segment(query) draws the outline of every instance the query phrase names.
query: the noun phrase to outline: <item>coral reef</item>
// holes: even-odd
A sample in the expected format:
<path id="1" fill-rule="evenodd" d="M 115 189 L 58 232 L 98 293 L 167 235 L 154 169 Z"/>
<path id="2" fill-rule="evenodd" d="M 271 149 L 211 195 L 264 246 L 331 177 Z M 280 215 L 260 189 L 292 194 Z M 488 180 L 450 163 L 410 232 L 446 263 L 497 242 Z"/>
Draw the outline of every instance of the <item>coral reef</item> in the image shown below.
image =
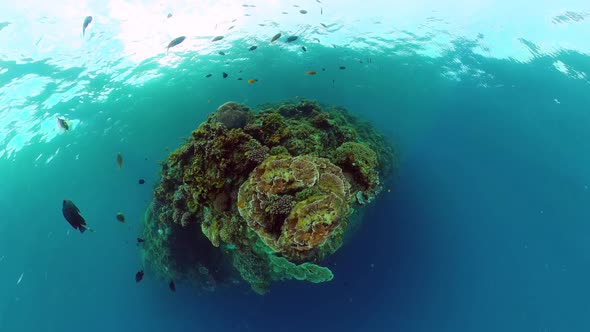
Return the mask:
<path id="1" fill-rule="evenodd" d="M 234 102 L 224 103 L 202 123 L 183 144 L 163 161 L 159 182 L 154 189 L 153 201 L 146 211 L 141 234 L 146 239 L 141 252 L 145 265 L 161 277 L 190 282 L 207 291 L 243 280 L 258 294 L 266 294 L 274 282 L 291 279 L 317 283 L 331 280 L 334 274 L 320 263 L 341 247 L 349 231 L 353 216 L 381 192 L 383 183 L 393 170 L 395 159 L 393 147 L 370 124 L 359 120 L 344 109 L 336 107 L 323 107 L 313 101 L 303 100 L 297 103 L 287 102 L 278 105 L 266 104 L 255 110 Z M 355 229 L 361 220 L 354 220 Z"/>

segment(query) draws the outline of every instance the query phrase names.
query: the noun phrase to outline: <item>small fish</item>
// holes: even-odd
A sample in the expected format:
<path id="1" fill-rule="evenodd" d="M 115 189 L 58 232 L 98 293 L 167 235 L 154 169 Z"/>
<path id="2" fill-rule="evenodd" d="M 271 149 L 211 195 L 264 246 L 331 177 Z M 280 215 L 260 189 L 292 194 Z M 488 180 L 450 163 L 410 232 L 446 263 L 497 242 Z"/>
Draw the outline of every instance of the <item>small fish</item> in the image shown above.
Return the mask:
<path id="1" fill-rule="evenodd" d="M 249 84 L 253 84 L 257 82 L 257 80 L 255 79 L 250 79 L 247 81 Z"/>
<path id="2" fill-rule="evenodd" d="M 224 79 L 228 77 L 228 74 L 224 72 L 223 71 L 222 75 Z"/>
<path id="3" fill-rule="evenodd" d="M 387 191 L 389 194 L 391 192 L 391 188 L 388 188 Z"/>
<path id="4" fill-rule="evenodd" d="M 339 66 L 340 71 L 341 70 L 345 70 L 347 68 L 344 66 Z"/>
<path id="5" fill-rule="evenodd" d="M 211 103 L 211 99 L 208 99 L 208 103 Z"/>
<path id="6" fill-rule="evenodd" d="M 169 284 L 169 287 L 172 292 L 175 292 L 176 290 L 175 284 L 173 280 L 171 280 Z"/>
<path id="7" fill-rule="evenodd" d="M 320 14 L 323 15 L 323 8 L 320 8 L 321 10 Z"/>
<path id="8" fill-rule="evenodd" d="M 233 19 L 231 22 L 233 23 L 237 21 L 237 19 Z"/>
<path id="9" fill-rule="evenodd" d="M 299 6 L 300 5 L 295 5 L 297 4 L 293 5 L 293 7 L 298 8 Z"/>
<path id="10" fill-rule="evenodd" d="M 24 272 L 23 272 L 18 279 L 16 285 L 19 285 L 21 282 L 23 278 L 24 274 Z"/>
<path id="11" fill-rule="evenodd" d="M 257 49 L 259 47 L 255 46 L 251 46 L 249 49 L 249 51 L 253 51 Z"/>
<path id="12" fill-rule="evenodd" d="M 318 73 L 314 70 L 310 70 L 305 73 L 307 75 L 315 75 Z"/>
<path id="13" fill-rule="evenodd" d="M 288 12 L 282 12 L 282 14 L 288 14 Z"/>
<path id="14" fill-rule="evenodd" d="M 316 0 L 317 3 L 321 3 L 321 1 L 320 0 Z"/>
<path id="15" fill-rule="evenodd" d="M 116 160 L 117 162 L 117 164 L 120 170 L 122 168 L 123 158 L 121 153 L 119 152 L 118 152 Z"/>
<path id="16" fill-rule="evenodd" d="M 288 42 L 289 43 L 294 41 L 298 39 L 298 37 L 296 36 L 291 36 L 287 38 L 286 42 Z"/>
<path id="17" fill-rule="evenodd" d="M 92 16 L 88 16 L 84 19 L 83 26 L 83 36 L 85 36 L 85 31 L 86 29 L 92 21 L 93 20 Z"/>
<path id="18" fill-rule="evenodd" d="M 278 33 L 274 35 L 270 41 L 272 43 L 279 39 L 282 35 L 281 33 Z"/>
<path id="19" fill-rule="evenodd" d="M 60 118 L 58 118 L 58 126 L 66 131 L 70 129 L 68 128 L 70 127 L 68 121 L 64 119 Z"/>
<path id="20" fill-rule="evenodd" d="M 301 49 L 305 52 L 307 52 L 307 50 L 305 46 L 302 46 Z"/>
<path id="21" fill-rule="evenodd" d="M 221 40 L 225 37 L 223 36 L 217 36 L 213 38 L 212 41 L 213 42 Z"/>
<path id="22" fill-rule="evenodd" d="M 307 10 L 300 10 L 299 12 L 302 14 L 307 14 Z"/>
<path id="23" fill-rule="evenodd" d="M 85 230 L 94 231 L 87 226 L 85 219 L 81 215 L 78 207 L 70 200 L 64 199 L 62 206 L 62 213 L 67 222 L 75 229 L 79 230 L 83 234 Z"/>
<path id="24" fill-rule="evenodd" d="M 138 182 L 140 185 L 144 184 L 145 182 L 145 180 L 143 179 L 139 179 Z"/>
<path id="25" fill-rule="evenodd" d="M 212 74 L 208 74 L 204 77 L 208 78 L 212 76 Z"/>
<path id="26" fill-rule="evenodd" d="M 172 13 L 168 13 L 167 18 L 171 18 L 172 17 Z"/>
<path id="27" fill-rule="evenodd" d="M 319 38 L 315 38 L 312 40 L 316 40 L 318 43 L 322 43 L 321 42 Z"/>
<path id="28" fill-rule="evenodd" d="M 141 270 L 136 273 L 135 278 L 136 283 L 139 283 L 142 279 L 144 275 L 144 271 L 142 270 Z"/>
<path id="29" fill-rule="evenodd" d="M 185 36 L 181 36 L 176 38 L 171 41 L 170 42 L 167 46 L 167 55 L 168 53 L 169 48 L 173 47 L 183 42 L 186 38 Z"/>
<path id="30" fill-rule="evenodd" d="M 323 68 L 322 67 L 322 71 L 325 71 L 327 69 Z"/>
<path id="31" fill-rule="evenodd" d="M 327 25 L 326 25 L 322 23 L 320 23 L 321 26 L 327 29 L 328 28 Z"/>
<path id="32" fill-rule="evenodd" d="M 124 215 L 120 212 L 118 212 L 116 216 L 116 218 L 119 222 L 124 223 L 125 223 L 125 219 Z"/>
<path id="33" fill-rule="evenodd" d="M 233 29 L 235 26 L 231 26 L 227 29 L 229 30 Z"/>
<path id="34" fill-rule="evenodd" d="M 240 81 L 244 79 L 241 77 L 240 77 L 236 79 Z"/>
<path id="35" fill-rule="evenodd" d="M 137 239 L 137 243 L 143 243 L 146 241 L 143 239 L 138 237 Z"/>
<path id="36" fill-rule="evenodd" d="M 222 51 L 219 51 L 218 54 L 224 56 L 226 55 L 226 53 Z"/>

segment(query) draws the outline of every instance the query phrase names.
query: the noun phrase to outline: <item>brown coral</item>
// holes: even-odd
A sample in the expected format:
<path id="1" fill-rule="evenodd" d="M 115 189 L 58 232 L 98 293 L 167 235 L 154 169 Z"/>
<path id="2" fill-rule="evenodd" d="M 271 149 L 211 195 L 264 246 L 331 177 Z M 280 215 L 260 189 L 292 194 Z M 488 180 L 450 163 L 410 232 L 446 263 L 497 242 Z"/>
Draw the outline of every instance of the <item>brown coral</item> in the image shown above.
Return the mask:
<path id="1" fill-rule="evenodd" d="M 285 256 L 296 261 L 308 259 L 314 254 L 313 250 L 324 244 L 344 221 L 349 209 L 350 193 L 350 186 L 339 168 L 326 159 L 308 156 L 289 157 L 281 156 L 274 156 L 268 158 L 253 171 L 248 179 L 240 188 L 238 199 L 238 208 L 241 215 L 252 229 L 258 234 L 266 245 Z M 313 195 L 297 201 L 297 193 L 309 189 L 313 190 Z"/>

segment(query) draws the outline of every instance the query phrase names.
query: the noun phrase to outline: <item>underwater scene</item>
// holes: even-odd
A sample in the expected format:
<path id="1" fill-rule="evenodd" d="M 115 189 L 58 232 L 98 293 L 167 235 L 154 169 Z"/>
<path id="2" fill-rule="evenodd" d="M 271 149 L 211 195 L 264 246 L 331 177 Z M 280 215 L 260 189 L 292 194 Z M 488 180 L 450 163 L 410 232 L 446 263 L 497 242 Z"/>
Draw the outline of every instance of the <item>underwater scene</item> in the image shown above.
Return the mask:
<path id="1" fill-rule="evenodd" d="M 402 1 L 302 0 L 160 0 L 52 1 L 0 2 L 0 292 L 0 332 L 207 331 L 294 331 L 521 332 L 590 331 L 590 44 L 590 3 L 578 0 L 546 2 L 496 0 Z"/>

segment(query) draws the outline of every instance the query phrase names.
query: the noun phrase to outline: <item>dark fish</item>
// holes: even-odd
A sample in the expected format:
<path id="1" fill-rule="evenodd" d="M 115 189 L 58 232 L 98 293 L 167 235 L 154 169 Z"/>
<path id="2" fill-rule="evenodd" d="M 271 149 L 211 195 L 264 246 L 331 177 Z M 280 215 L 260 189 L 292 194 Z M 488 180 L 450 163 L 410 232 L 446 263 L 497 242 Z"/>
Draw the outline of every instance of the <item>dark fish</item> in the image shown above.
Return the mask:
<path id="1" fill-rule="evenodd" d="M 60 128 L 67 130 L 69 130 L 69 123 L 64 119 L 58 118 L 58 124 Z"/>
<path id="2" fill-rule="evenodd" d="M 123 158 L 122 159 L 122 154 L 119 152 L 118 151 L 117 158 L 117 164 L 120 170 L 122 168 Z"/>
<path id="3" fill-rule="evenodd" d="M 92 21 L 92 16 L 88 16 L 84 19 L 83 26 L 83 36 L 85 35 L 85 31 L 86 29 Z"/>
<path id="4" fill-rule="evenodd" d="M 321 3 L 321 1 L 320 0 L 316 0 L 317 3 Z"/>
<path id="5" fill-rule="evenodd" d="M 244 79 L 240 77 L 241 78 L 237 78 L 237 80 L 241 80 L 240 81 Z"/>
<path id="6" fill-rule="evenodd" d="M 204 77 L 208 78 L 212 76 L 212 74 L 208 74 Z"/>
<path id="7" fill-rule="evenodd" d="M 339 66 L 340 71 L 341 70 L 345 70 L 347 68 L 344 66 Z"/>
<path id="8" fill-rule="evenodd" d="M 305 10 L 300 10 L 299 12 L 302 14 L 307 14 L 307 11 Z"/>
<path id="9" fill-rule="evenodd" d="M 257 49 L 259 47 L 255 46 L 251 46 L 249 49 L 249 51 L 253 51 Z"/>
<path id="10" fill-rule="evenodd" d="M 224 72 L 222 74 L 223 78 L 227 78 L 228 76 L 228 74 Z"/>
<path id="11" fill-rule="evenodd" d="M 279 39 L 282 35 L 281 33 L 276 33 L 278 34 L 274 35 L 270 41 L 272 43 Z"/>
<path id="12" fill-rule="evenodd" d="M 118 212 L 116 216 L 116 218 L 119 222 L 124 223 L 125 223 L 125 219 L 124 215 L 120 212 Z"/>
<path id="13" fill-rule="evenodd" d="M 141 238 L 138 237 L 137 239 L 137 243 L 141 243 L 145 242 L 145 240 Z"/>
<path id="14" fill-rule="evenodd" d="M 140 282 L 142 279 L 144 275 L 144 271 L 142 270 L 141 270 L 136 273 L 135 278 L 136 283 Z"/>
<path id="15" fill-rule="evenodd" d="M 170 13 L 168 13 L 167 18 L 171 18 L 172 16 L 172 14 Z"/>
<path id="16" fill-rule="evenodd" d="M 328 28 L 327 25 L 326 25 L 322 23 L 320 23 L 321 26 L 325 28 Z"/>
<path id="17" fill-rule="evenodd" d="M 305 52 L 307 52 L 307 50 L 305 46 L 302 46 L 301 49 Z"/>
<path id="18" fill-rule="evenodd" d="M 298 37 L 296 36 L 291 36 L 287 38 L 286 42 L 290 42 L 289 43 L 294 41 L 298 39 Z"/>
<path id="19" fill-rule="evenodd" d="M 217 36 L 212 39 L 213 42 L 221 40 L 225 37 L 223 36 Z"/>
<path id="20" fill-rule="evenodd" d="M 173 47 L 183 42 L 186 38 L 185 36 L 181 36 L 174 39 L 168 44 L 167 49 L 167 54 L 169 49 L 169 48 Z"/>
<path id="21" fill-rule="evenodd" d="M 233 29 L 235 26 L 231 26 L 227 29 L 229 30 Z"/>
<path id="22" fill-rule="evenodd" d="M 176 290 L 175 284 L 174 281 L 171 280 L 169 284 L 169 287 L 172 292 L 175 292 Z"/>
<path id="23" fill-rule="evenodd" d="M 80 233 L 84 233 L 84 231 L 88 230 L 93 231 L 86 224 L 85 220 L 80 214 L 78 207 L 70 200 L 65 199 L 67 200 L 63 200 L 62 208 L 62 212 L 65 218 L 72 227 L 80 231 Z"/>
<path id="24" fill-rule="evenodd" d="M 286 12 L 282 12 L 282 14 L 289 14 Z"/>
<path id="25" fill-rule="evenodd" d="M 223 56 L 227 54 L 226 53 L 222 51 L 219 51 L 218 54 Z"/>
<path id="26" fill-rule="evenodd" d="M 321 9 L 321 15 L 323 15 L 323 8 L 319 8 Z"/>
<path id="27" fill-rule="evenodd" d="M 325 71 L 327 69 L 323 68 L 322 67 L 322 71 Z"/>
<path id="28" fill-rule="evenodd" d="M 143 179 L 139 179 L 138 183 L 140 184 L 140 185 L 145 183 L 145 180 Z"/>

